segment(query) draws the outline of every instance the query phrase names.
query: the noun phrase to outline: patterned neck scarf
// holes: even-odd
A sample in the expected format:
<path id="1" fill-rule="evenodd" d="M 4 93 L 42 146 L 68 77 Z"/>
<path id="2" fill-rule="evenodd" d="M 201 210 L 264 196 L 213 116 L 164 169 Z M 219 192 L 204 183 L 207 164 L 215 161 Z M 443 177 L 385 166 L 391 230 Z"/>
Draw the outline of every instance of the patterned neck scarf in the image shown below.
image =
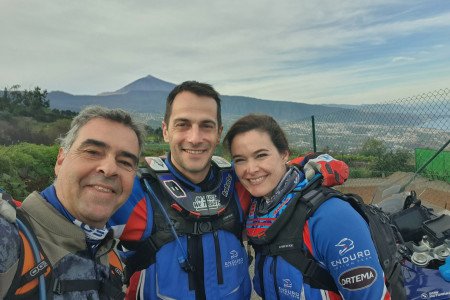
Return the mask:
<path id="1" fill-rule="evenodd" d="M 266 214 L 282 200 L 286 194 L 288 194 L 298 183 L 304 179 L 303 173 L 299 171 L 296 167 L 290 166 L 286 172 L 283 177 L 273 191 L 272 195 L 269 197 L 263 197 L 260 202 L 258 208 L 258 212 L 262 214 Z"/>
<path id="2" fill-rule="evenodd" d="M 42 197 L 48 201 L 55 209 L 74 224 L 78 226 L 85 232 L 86 238 L 86 242 L 90 249 L 93 254 L 95 253 L 97 248 L 101 242 L 106 236 L 110 229 L 106 227 L 100 229 L 98 228 L 91 227 L 72 216 L 67 210 L 61 203 L 57 197 L 54 185 L 51 185 L 44 190 L 40 193 Z"/>

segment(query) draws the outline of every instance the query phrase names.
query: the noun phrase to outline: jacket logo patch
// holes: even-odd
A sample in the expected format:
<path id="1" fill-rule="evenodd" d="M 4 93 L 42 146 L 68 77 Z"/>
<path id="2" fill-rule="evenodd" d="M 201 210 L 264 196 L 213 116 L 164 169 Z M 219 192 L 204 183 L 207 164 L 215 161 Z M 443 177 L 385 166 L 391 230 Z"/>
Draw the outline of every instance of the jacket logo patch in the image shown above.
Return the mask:
<path id="1" fill-rule="evenodd" d="M 283 283 L 285 288 L 292 288 L 292 281 L 291 283 L 290 279 L 283 279 Z"/>
<path id="2" fill-rule="evenodd" d="M 211 209 L 218 209 L 220 206 L 220 201 L 216 195 L 214 194 L 208 194 L 210 195 L 206 195 L 196 196 L 193 202 L 193 206 L 196 211 L 201 211 Z"/>
<path id="3" fill-rule="evenodd" d="M 228 197 L 229 192 L 230 190 L 232 179 L 232 178 L 231 174 L 228 174 L 222 193 L 222 194 L 224 197 Z"/>
<path id="4" fill-rule="evenodd" d="M 166 187 L 169 192 L 176 198 L 182 198 L 186 197 L 186 194 L 183 189 L 179 186 L 177 182 L 173 180 L 166 180 L 162 182 Z"/>
<path id="5" fill-rule="evenodd" d="M 354 243 L 351 239 L 347 238 L 342 238 L 335 246 L 339 248 L 339 253 L 341 256 L 343 255 L 354 248 Z"/>
<path id="6" fill-rule="evenodd" d="M 225 261 L 225 268 L 235 267 L 244 263 L 244 258 L 242 257 L 239 258 L 239 254 L 238 251 L 234 250 L 229 251 L 230 259 L 229 261 Z"/>
<path id="7" fill-rule="evenodd" d="M 331 265 L 335 268 L 338 268 L 343 266 L 347 266 L 356 262 L 359 262 L 371 259 L 371 254 L 370 250 L 367 249 L 362 251 L 357 251 L 356 253 L 352 253 L 337 260 L 331 261 Z"/>
<path id="8" fill-rule="evenodd" d="M 347 271 L 343 273 L 339 277 L 339 282 L 344 289 L 351 290 L 359 290 L 371 286 L 375 281 L 377 277 L 377 273 L 373 268 L 369 267 L 359 267 Z"/>
<path id="9" fill-rule="evenodd" d="M 41 261 L 40 263 L 29 271 L 29 275 L 32 277 L 34 277 L 42 273 L 42 271 L 46 269 L 48 266 L 47 262 L 45 261 Z"/>

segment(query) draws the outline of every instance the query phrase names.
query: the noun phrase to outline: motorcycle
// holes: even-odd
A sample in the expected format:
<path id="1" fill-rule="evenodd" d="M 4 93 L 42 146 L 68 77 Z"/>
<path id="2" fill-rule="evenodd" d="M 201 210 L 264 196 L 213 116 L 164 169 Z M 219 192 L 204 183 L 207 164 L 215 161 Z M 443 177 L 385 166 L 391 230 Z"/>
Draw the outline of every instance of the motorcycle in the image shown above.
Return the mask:
<path id="1" fill-rule="evenodd" d="M 392 226 L 398 237 L 398 251 L 402 258 L 402 268 L 406 292 L 408 299 L 431 299 L 435 300 L 450 299 L 450 211 L 443 209 L 439 210 L 431 204 L 420 200 L 414 190 L 407 191 L 408 186 L 412 183 L 418 174 L 449 144 L 450 140 L 415 173 L 398 180 L 386 188 L 381 188 L 375 193 L 371 204 L 378 207 L 390 218 Z"/>

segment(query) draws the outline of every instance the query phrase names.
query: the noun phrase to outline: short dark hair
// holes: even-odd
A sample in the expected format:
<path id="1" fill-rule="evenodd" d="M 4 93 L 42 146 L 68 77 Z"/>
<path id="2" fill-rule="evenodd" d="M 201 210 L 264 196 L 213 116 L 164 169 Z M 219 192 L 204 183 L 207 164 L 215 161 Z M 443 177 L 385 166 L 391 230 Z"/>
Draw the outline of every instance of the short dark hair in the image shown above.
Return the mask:
<path id="1" fill-rule="evenodd" d="M 231 153 L 231 146 L 232 142 L 236 135 L 247 132 L 252 130 L 256 130 L 262 132 L 266 132 L 270 137 L 272 142 L 277 149 L 280 154 L 286 151 L 290 153 L 289 145 L 285 134 L 279 125 L 271 116 L 267 115 L 249 114 L 237 120 L 230 128 L 224 138 L 223 143 L 224 147 Z"/>
<path id="2" fill-rule="evenodd" d="M 217 107 L 217 117 L 218 127 L 222 126 L 221 113 L 221 101 L 219 93 L 209 84 L 205 83 L 201 83 L 196 81 L 185 81 L 174 88 L 170 93 L 167 98 L 166 103 L 166 107 L 164 119 L 165 123 L 168 125 L 172 110 L 172 106 L 175 98 L 178 94 L 185 91 L 190 92 L 199 96 L 204 96 L 212 98 L 216 101 Z"/>

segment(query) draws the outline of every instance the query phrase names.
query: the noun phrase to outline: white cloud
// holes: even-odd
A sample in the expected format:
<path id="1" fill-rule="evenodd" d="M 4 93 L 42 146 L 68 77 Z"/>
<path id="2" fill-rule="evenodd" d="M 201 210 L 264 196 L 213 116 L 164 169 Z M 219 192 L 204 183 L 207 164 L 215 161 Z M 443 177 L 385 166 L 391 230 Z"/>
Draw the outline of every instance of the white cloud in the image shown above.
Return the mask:
<path id="1" fill-rule="evenodd" d="M 149 74 L 176 83 L 189 79 L 194 79 L 213 83 L 221 93 L 273 99 L 316 102 L 345 101 L 358 98 L 373 99 L 384 94 L 378 91 L 395 91 L 412 85 L 431 89 L 435 73 L 448 82 L 450 68 L 436 61 L 449 61 L 449 41 L 450 9 L 420 14 L 429 4 L 425 1 L 410 1 L 407 5 L 402 1 L 325 1 L 213 1 L 207 2 L 198 0 L 186 1 L 66 1 L 51 2 L 17 0 L 0 2 L 0 35 L 5 42 L 0 49 L 2 68 L 0 75 L 0 86 L 18 83 L 27 88 L 37 85 L 50 90 L 60 90 L 80 94 L 93 94 L 117 89 L 132 81 Z M 413 42 L 409 45 L 395 44 L 400 39 L 414 38 L 418 34 L 440 34 L 439 42 L 423 45 Z M 421 79 L 419 73 L 428 75 Z"/>
<path id="2" fill-rule="evenodd" d="M 394 57 L 392 58 L 392 62 L 397 62 L 408 61 L 412 61 L 416 60 L 412 57 L 411 57 L 397 56 L 399 57 Z"/>

